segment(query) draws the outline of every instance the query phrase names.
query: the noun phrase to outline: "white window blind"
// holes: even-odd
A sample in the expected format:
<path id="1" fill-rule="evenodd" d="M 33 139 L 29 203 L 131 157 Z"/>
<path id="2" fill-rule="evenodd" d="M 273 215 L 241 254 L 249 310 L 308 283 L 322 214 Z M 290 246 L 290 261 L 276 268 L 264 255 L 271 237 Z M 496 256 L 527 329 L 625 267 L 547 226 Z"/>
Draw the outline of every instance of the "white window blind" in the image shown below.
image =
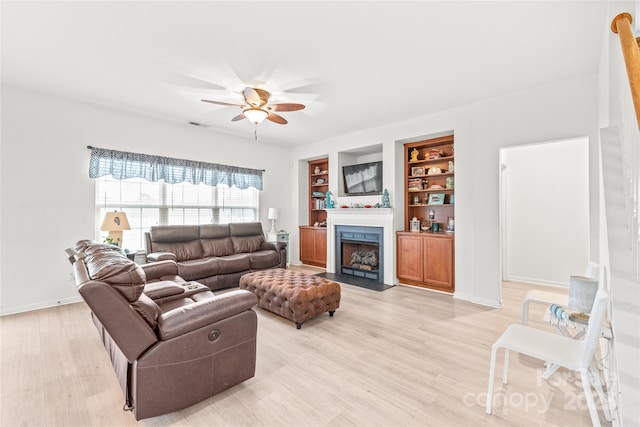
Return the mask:
<path id="1" fill-rule="evenodd" d="M 214 186 L 202 184 L 195 185 L 187 182 L 175 184 L 168 184 L 163 181 L 150 182 L 142 178 L 116 179 L 109 175 L 95 179 L 96 189 L 95 212 L 96 235 L 101 242 L 107 234 L 99 229 L 106 211 L 122 211 L 126 213 L 131 229 L 123 232 L 123 248 L 134 250 L 144 248 L 144 234 L 152 225 L 178 225 L 241 222 L 253 222 L 258 220 L 259 192 L 256 188 L 239 189 L 221 184 Z"/>

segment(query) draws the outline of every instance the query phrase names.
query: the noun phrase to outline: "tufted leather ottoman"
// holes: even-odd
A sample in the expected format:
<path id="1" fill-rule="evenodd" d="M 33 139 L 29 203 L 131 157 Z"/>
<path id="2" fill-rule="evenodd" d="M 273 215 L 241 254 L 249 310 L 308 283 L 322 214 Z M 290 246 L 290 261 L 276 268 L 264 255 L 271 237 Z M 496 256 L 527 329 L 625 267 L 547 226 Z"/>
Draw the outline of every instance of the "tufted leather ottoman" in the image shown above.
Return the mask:
<path id="1" fill-rule="evenodd" d="M 301 328 L 303 322 L 328 311 L 331 317 L 339 306 L 341 291 L 340 285 L 336 282 L 323 278 L 287 269 L 269 269 L 243 275 L 240 280 L 239 287 L 250 291 L 258 297 L 258 305 L 263 308 L 295 322 L 297 329 Z"/>

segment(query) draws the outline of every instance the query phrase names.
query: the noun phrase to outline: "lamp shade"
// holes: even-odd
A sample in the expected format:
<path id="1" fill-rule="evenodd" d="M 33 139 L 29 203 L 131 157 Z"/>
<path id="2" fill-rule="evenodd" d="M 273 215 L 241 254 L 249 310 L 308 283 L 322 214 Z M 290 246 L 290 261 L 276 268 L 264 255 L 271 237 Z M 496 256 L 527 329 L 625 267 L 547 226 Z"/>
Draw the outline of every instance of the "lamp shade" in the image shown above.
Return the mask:
<path id="1" fill-rule="evenodd" d="M 103 231 L 118 231 L 129 230 L 131 229 L 128 220 L 126 213 L 114 211 L 115 212 L 107 212 L 104 219 L 100 229 Z"/>
<path id="2" fill-rule="evenodd" d="M 568 308 L 581 313 L 590 313 L 593 305 L 598 288 L 598 281 L 589 277 L 579 276 L 570 276 Z"/>
<path id="3" fill-rule="evenodd" d="M 243 112 L 244 116 L 256 125 L 261 123 L 268 116 L 268 112 L 265 111 L 259 108 L 248 108 L 250 109 L 245 109 Z"/>
<path id="4" fill-rule="evenodd" d="M 269 208 L 268 213 L 268 219 L 270 220 L 274 220 L 279 218 L 278 211 L 278 209 L 276 208 Z"/>

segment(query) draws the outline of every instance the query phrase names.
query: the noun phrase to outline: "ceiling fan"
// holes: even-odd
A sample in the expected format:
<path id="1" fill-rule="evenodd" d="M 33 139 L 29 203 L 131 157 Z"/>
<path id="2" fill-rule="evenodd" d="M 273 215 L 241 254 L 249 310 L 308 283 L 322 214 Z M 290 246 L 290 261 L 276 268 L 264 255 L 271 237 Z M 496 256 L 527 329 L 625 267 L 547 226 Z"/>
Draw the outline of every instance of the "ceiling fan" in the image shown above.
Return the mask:
<path id="1" fill-rule="evenodd" d="M 203 99 L 201 101 L 214 104 L 228 106 L 233 106 L 242 108 L 242 113 L 232 118 L 232 121 L 238 121 L 246 118 L 253 123 L 257 125 L 266 119 L 277 124 L 287 124 L 287 120 L 274 112 L 298 111 L 305 108 L 303 104 L 287 103 L 268 104 L 269 99 L 271 94 L 267 90 L 250 87 L 246 87 L 242 93 L 246 104 L 235 104 L 219 101 Z"/>

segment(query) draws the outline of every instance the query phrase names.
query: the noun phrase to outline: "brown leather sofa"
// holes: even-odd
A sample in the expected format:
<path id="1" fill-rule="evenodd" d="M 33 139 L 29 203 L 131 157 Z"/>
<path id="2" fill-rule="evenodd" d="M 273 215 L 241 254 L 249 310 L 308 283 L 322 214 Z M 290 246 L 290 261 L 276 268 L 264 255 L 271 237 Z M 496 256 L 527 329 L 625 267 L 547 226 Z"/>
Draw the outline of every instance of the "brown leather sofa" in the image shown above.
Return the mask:
<path id="1" fill-rule="evenodd" d="M 215 296 L 208 287 L 196 282 L 188 282 L 179 276 L 177 264 L 170 260 L 138 266 L 117 247 L 84 240 L 66 251 L 74 270 L 78 291 L 91 310 L 91 317 L 110 358 L 126 400 L 125 409 L 132 410 L 137 420 L 160 415 L 187 407 L 253 377 L 255 372 L 257 320 L 253 307 L 258 301 L 250 291 L 236 290 Z"/>
<path id="2" fill-rule="evenodd" d="M 237 286 L 242 275 L 250 272 L 274 268 L 286 268 L 286 242 L 269 243 L 265 241 L 261 222 L 252 223 L 152 226 L 149 232 L 145 233 L 145 242 L 148 262 L 167 260 L 176 261 L 179 275 L 186 280 L 196 280 L 214 290 Z"/>

